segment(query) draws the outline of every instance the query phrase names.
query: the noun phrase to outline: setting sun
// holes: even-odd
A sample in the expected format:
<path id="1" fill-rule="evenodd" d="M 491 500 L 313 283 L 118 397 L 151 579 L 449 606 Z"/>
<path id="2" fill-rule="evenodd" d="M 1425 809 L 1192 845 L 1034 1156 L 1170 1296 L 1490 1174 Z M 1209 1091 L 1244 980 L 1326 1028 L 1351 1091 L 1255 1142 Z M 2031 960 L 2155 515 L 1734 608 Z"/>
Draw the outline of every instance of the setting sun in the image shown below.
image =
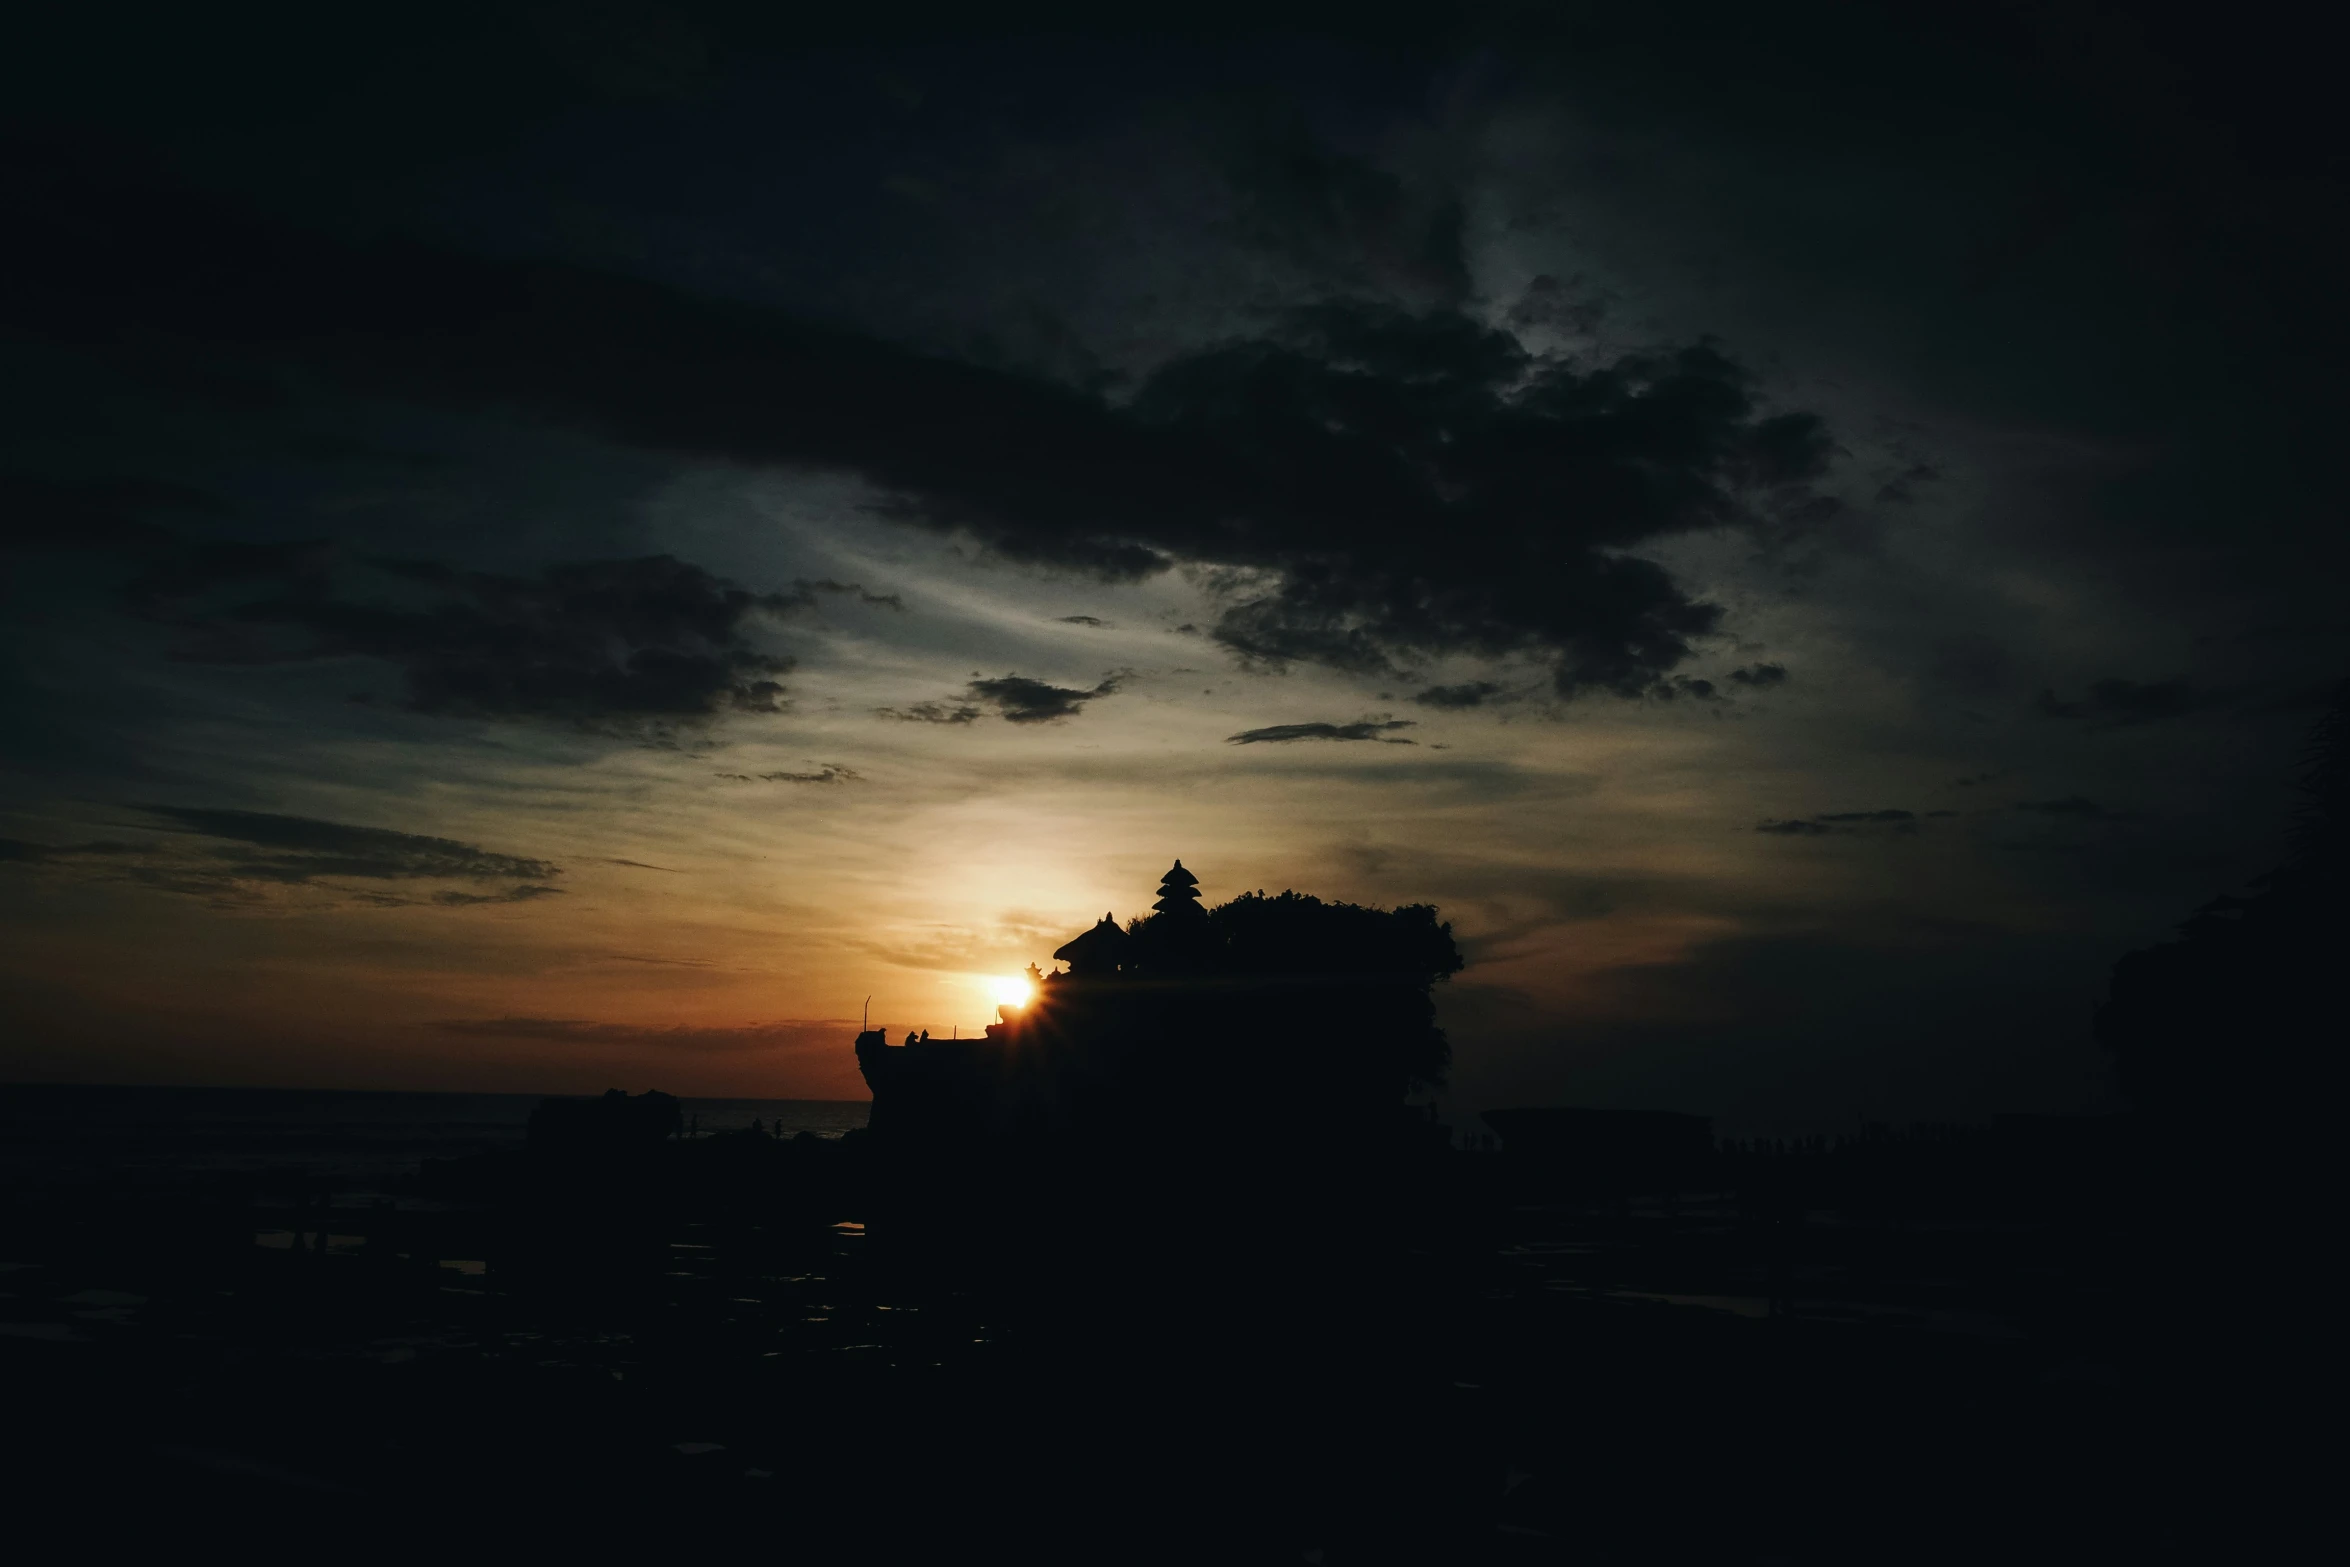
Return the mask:
<path id="1" fill-rule="evenodd" d="M 1035 991 L 1035 985 L 1025 977 L 994 977 L 987 980 L 986 984 L 994 1003 L 1007 1006 L 1022 1006 L 1032 999 Z"/>

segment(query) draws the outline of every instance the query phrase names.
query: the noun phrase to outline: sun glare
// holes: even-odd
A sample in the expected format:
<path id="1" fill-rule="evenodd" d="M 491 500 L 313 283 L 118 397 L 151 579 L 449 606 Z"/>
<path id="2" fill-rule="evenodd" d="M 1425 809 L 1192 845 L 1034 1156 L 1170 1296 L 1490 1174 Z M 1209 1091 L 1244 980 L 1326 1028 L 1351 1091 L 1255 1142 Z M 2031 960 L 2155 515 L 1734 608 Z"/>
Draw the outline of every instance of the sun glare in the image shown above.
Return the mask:
<path id="1" fill-rule="evenodd" d="M 1031 981 L 1023 977 L 996 977 L 985 981 L 994 1002 L 1001 1005 L 1018 1007 L 1032 999 L 1035 988 Z"/>

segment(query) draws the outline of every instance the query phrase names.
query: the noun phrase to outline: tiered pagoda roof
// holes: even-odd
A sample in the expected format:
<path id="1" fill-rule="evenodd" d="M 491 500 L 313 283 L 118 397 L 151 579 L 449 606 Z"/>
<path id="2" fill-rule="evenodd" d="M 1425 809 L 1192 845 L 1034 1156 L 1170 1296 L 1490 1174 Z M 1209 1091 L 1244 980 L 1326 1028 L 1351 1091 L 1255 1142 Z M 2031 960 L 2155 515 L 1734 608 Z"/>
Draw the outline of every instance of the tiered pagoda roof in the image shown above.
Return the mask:
<path id="1" fill-rule="evenodd" d="M 1162 878 L 1158 898 L 1153 906 L 1155 911 L 1179 917 L 1204 915 L 1197 889 L 1198 877 L 1184 868 L 1178 858 Z"/>

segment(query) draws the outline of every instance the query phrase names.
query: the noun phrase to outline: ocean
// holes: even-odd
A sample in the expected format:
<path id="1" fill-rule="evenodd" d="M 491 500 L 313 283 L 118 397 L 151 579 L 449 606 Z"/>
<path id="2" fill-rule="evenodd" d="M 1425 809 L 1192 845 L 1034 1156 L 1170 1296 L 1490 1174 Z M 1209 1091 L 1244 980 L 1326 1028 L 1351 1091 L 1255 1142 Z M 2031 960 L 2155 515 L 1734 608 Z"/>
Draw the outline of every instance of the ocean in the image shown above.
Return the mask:
<path id="1" fill-rule="evenodd" d="M 447 1159 L 520 1146 L 541 1095 L 64 1085 L 0 1085 L 0 1179 L 44 1182 L 221 1170 L 302 1171 L 360 1191 L 413 1173 L 423 1159 Z M 829 1139 L 866 1124 L 870 1102 L 684 1098 L 680 1110 L 703 1135 L 747 1128 L 754 1120 L 789 1137 L 804 1130 Z"/>

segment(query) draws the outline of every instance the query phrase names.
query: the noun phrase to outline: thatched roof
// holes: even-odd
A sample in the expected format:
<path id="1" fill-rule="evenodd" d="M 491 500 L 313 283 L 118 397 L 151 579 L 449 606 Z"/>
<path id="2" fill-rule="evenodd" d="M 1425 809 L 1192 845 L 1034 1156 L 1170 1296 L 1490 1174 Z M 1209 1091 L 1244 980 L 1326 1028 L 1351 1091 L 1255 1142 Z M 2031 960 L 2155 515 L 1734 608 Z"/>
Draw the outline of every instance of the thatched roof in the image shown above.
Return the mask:
<path id="1" fill-rule="evenodd" d="M 1093 927 L 1056 949 L 1052 955 L 1055 960 L 1068 962 L 1073 970 L 1115 966 L 1122 958 L 1127 938 L 1110 914 L 1105 913 L 1103 919 Z"/>

